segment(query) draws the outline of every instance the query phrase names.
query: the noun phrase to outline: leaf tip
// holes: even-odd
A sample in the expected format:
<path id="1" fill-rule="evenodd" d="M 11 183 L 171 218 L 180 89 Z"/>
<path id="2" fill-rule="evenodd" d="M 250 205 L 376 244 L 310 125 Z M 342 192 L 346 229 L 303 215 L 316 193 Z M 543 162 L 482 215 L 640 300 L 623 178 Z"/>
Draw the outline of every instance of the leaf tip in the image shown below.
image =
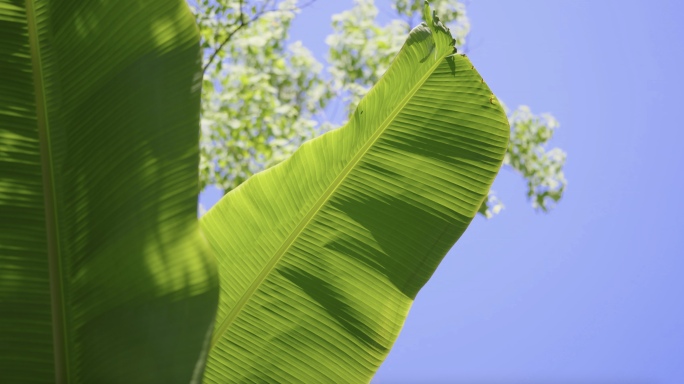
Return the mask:
<path id="1" fill-rule="evenodd" d="M 430 29 L 434 31 L 434 25 L 433 14 L 431 11 L 430 5 L 428 1 L 424 0 L 423 13 L 423 17 L 427 25 Z"/>

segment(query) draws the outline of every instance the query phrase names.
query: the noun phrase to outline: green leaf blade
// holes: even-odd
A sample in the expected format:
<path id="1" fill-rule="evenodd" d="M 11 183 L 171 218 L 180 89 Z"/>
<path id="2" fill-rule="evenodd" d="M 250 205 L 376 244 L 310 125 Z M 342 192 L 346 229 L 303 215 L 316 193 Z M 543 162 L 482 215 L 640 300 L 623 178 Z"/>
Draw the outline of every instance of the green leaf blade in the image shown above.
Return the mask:
<path id="1" fill-rule="evenodd" d="M 259 381 L 308 382 L 368 382 L 386 356 L 397 336 L 415 296 L 476 214 L 503 160 L 509 133 L 506 116 L 466 57 L 451 55 L 450 34 L 421 26 L 416 28 L 386 74 L 361 102 L 348 125 L 303 145 L 288 161 L 255 176 L 225 197 L 201 219 L 202 228 L 218 256 L 221 291 L 214 341 L 205 376 L 207 382 Z M 448 47 L 435 52 L 434 36 Z"/>
<path id="2" fill-rule="evenodd" d="M 4 382 L 188 382 L 202 373 L 203 356 L 213 324 L 218 287 L 213 258 L 199 232 L 196 216 L 200 63 L 197 30 L 184 1 L 123 1 L 0 0 L 0 181 L 0 373 Z"/>

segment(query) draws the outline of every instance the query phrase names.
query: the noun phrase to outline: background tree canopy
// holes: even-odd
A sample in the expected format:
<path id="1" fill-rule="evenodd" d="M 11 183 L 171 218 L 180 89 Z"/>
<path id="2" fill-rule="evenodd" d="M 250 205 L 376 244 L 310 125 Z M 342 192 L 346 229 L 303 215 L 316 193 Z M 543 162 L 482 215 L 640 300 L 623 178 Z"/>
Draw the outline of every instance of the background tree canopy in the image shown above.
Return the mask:
<path id="1" fill-rule="evenodd" d="M 288 43 L 290 25 L 299 9 L 316 1 L 300 2 L 293 0 L 194 0 L 189 2 L 200 27 L 204 52 L 204 78 L 202 100 L 200 189 L 213 184 L 227 193 L 252 175 L 285 159 L 306 140 L 344 123 L 329 121 L 325 111 L 341 107 L 350 115 L 358 102 L 387 69 L 410 31 L 421 19 L 422 0 L 392 0 L 392 21 L 383 25 L 377 22 L 378 9 L 372 0 L 356 0 L 353 8 L 332 17 L 333 33 L 326 39 L 329 49 L 327 63 L 320 63 L 301 42 Z M 549 142 L 559 124 L 551 114 L 535 114 L 525 105 L 507 111 L 512 131 L 504 168 L 518 173 L 526 180 L 527 196 L 534 210 L 548 211 L 560 200 L 567 184 L 563 171 L 566 155 L 561 148 L 549 148 Z M 434 0 L 432 5 L 456 38 L 459 52 L 469 53 L 468 38 L 470 27 L 464 2 L 456 0 Z M 500 212 L 504 205 L 493 191 L 479 211 L 488 218 Z"/>

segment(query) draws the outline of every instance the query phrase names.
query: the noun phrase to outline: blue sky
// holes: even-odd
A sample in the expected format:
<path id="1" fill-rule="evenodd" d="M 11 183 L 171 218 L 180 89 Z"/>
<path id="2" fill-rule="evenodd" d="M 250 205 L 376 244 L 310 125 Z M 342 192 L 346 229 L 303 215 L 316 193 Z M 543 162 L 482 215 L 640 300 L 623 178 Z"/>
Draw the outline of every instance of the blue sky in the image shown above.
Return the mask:
<path id="1" fill-rule="evenodd" d="M 569 183 L 566 196 L 551 214 L 535 213 L 526 201 L 523 179 L 504 170 L 493 186 L 507 208 L 492 220 L 477 218 L 417 298 L 400 337 L 373 383 L 684 383 L 684 205 L 683 201 L 684 127 L 681 117 L 684 105 L 684 3 L 674 0 L 631 1 L 525 0 L 479 0 L 468 3 L 472 27 L 469 57 L 498 97 L 511 107 L 526 103 L 535 113 L 552 112 L 562 124 L 552 144 L 568 151 L 566 173 Z M 327 50 L 324 39 L 330 32 L 330 15 L 353 6 L 350 0 L 320 0 L 295 19 L 291 39 L 301 40 L 323 61 Z M 206 193 L 200 199 L 206 205 L 216 198 Z M 387 0 L 381 0 L 378 6 L 390 9 Z"/>

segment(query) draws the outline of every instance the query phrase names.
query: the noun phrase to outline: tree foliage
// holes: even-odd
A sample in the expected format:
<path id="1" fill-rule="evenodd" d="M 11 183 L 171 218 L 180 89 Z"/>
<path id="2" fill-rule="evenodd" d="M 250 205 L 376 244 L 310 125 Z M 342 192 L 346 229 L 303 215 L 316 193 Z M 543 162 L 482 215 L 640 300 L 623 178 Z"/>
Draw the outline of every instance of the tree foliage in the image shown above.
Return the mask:
<path id="1" fill-rule="evenodd" d="M 332 91 L 322 76 L 322 66 L 301 43 L 286 44 L 290 25 L 297 9 L 294 0 L 277 2 L 270 1 L 247 4 L 237 1 L 203 1 L 193 6 L 201 33 L 205 59 L 202 101 L 200 187 L 213 184 L 228 192 L 253 174 L 283 160 L 305 141 L 315 136 L 318 126 L 316 116 L 320 115 L 332 96 Z"/>
<path id="2" fill-rule="evenodd" d="M 289 27 L 299 8 L 311 3 L 297 4 L 295 0 L 272 1 L 203 0 L 193 8 L 201 30 L 206 66 L 202 101 L 201 186 L 214 185 L 228 192 L 253 174 L 285 159 L 303 142 L 334 127 L 326 119 L 325 106 L 341 106 L 349 117 L 360 100 L 385 72 L 411 29 L 421 20 L 423 0 L 391 0 L 391 20 L 383 25 L 377 21 L 379 10 L 373 0 L 356 0 L 353 8 L 331 17 L 333 33 L 325 39 L 330 48 L 325 69 L 300 42 L 287 44 Z M 527 197 L 535 209 L 547 212 L 561 199 L 567 184 L 563 171 L 566 155 L 561 148 L 547 148 L 559 123 L 549 114 L 536 115 L 525 105 L 508 112 L 512 133 L 504 167 L 523 176 L 527 185 Z M 434 0 L 432 5 L 454 37 L 460 52 L 466 51 L 470 26 L 465 4 L 458 0 Z M 502 201 L 491 191 L 479 213 L 491 218 L 503 208 Z"/>

